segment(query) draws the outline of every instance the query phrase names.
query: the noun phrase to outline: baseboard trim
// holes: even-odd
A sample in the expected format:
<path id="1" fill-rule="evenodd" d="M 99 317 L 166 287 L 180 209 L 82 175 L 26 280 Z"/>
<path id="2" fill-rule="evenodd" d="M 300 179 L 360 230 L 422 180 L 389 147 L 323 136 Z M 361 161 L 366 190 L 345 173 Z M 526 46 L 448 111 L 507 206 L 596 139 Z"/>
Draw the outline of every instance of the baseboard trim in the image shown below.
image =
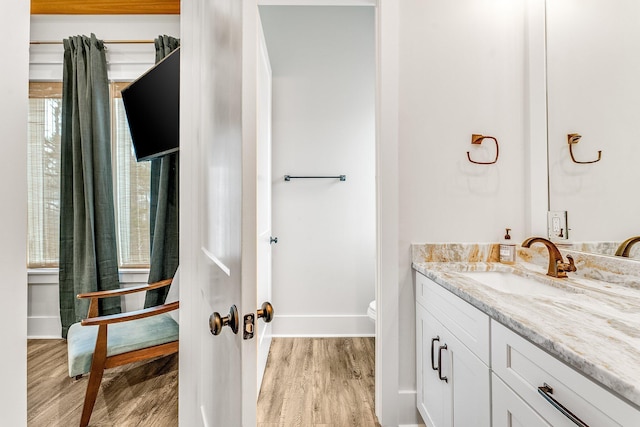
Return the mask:
<path id="1" fill-rule="evenodd" d="M 375 338 L 375 334 L 327 334 L 319 333 L 317 334 L 283 334 L 273 335 L 273 338 Z"/>
<path id="2" fill-rule="evenodd" d="M 424 427 L 423 421 L 417 409 L 417 390 L 399 390 L 398 395 L 398 401 L 399 427 L 413 427 L 415 426 Z"/>
<path id="3" fill-rule="evenodd" d="M 31 316 L 27 318 L 27 339 L 61 339 L 61 321 L 59 316 Z"/>
<path id="4" fill-rule="evenodd" d="M 375 336 L 375 325 L 367 315 L 275 315 L 273 322 L 273 337 L 371 337 Z"/>

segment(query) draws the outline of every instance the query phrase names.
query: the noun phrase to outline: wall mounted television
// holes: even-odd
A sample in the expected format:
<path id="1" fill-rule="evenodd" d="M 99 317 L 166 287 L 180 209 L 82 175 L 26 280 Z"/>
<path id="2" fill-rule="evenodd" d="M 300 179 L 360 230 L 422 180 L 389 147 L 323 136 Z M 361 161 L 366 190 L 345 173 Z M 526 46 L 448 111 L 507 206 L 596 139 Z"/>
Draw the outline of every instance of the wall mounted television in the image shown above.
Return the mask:
<path id="1" fill-rule="evenodd" d="M 134 149 L 137 161 L 150 160 L 175 151 L 179 150 L 179 109 L 180 87 L 180 48 L 178 48 L 121 91 Z"/>

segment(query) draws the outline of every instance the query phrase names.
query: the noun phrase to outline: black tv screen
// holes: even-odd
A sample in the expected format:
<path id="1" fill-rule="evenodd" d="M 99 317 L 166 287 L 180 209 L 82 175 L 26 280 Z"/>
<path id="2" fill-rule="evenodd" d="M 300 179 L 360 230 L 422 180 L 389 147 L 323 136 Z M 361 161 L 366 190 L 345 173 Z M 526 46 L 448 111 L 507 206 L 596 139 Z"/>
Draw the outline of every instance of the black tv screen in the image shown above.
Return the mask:
<path id="1" fill-rule="evenodd" d="M 179 150 L 179 108 L 180 86 L 180 49 L 178 48 L 124 89 L 121 92 L 137 161 L 149 160 Z"/>

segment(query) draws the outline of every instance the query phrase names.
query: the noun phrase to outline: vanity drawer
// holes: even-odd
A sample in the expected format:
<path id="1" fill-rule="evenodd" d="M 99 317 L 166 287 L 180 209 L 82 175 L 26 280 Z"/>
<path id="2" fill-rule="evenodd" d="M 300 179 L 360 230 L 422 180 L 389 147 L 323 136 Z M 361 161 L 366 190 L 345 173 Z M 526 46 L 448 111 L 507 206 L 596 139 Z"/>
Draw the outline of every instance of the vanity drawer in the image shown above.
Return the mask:
<path id="1" fill-rule="evenodd" d="M 575 423 L 546 400 L 539 392 L 538 388 L 546 384 L 553 389 L 551 396 L 586 424 L 591 427 L 605 427 L 616 426 L 635 427 L 640 426 L 640 411 L 574 370 L 570 367 L 496 321 L 491 321 L 492 336 L 491 351 L 493 371 L 513 390 L 550 424 L 554 426 L 568 426 L 575 427 Z"/>
<path id="2" fill-rule="evenodd" d="M 487 315 L 425 276 L 420 273 L 416 272 L 416 301 L 433 314 L 449 331 L 485 364 L 489 366 L 490 344 L 490 336 L 489 332 L 490 324 L 490 319 Z"/>
<path id="3" fill-rule="evenodd" d="M 547 422 L 508 387 L 504 383 L 499 377 L 492 373 L 492 388 L 492 427 L 513 427 L 517 426 L 536 427 L 553 427 Z"/>

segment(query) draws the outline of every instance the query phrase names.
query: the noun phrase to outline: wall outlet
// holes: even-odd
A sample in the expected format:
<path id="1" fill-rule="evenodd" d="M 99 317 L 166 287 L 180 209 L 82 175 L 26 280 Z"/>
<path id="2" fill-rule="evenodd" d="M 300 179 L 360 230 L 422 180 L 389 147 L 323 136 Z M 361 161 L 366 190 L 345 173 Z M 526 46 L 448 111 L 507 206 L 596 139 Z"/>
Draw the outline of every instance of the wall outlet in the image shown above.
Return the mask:
<path id="1" fill-rule="evenodd" d="M 564 240 L 568 240 L 567 214 L 567 211 L 548 211 L 548 235 L 549 239 L 553 241 Z"/>

